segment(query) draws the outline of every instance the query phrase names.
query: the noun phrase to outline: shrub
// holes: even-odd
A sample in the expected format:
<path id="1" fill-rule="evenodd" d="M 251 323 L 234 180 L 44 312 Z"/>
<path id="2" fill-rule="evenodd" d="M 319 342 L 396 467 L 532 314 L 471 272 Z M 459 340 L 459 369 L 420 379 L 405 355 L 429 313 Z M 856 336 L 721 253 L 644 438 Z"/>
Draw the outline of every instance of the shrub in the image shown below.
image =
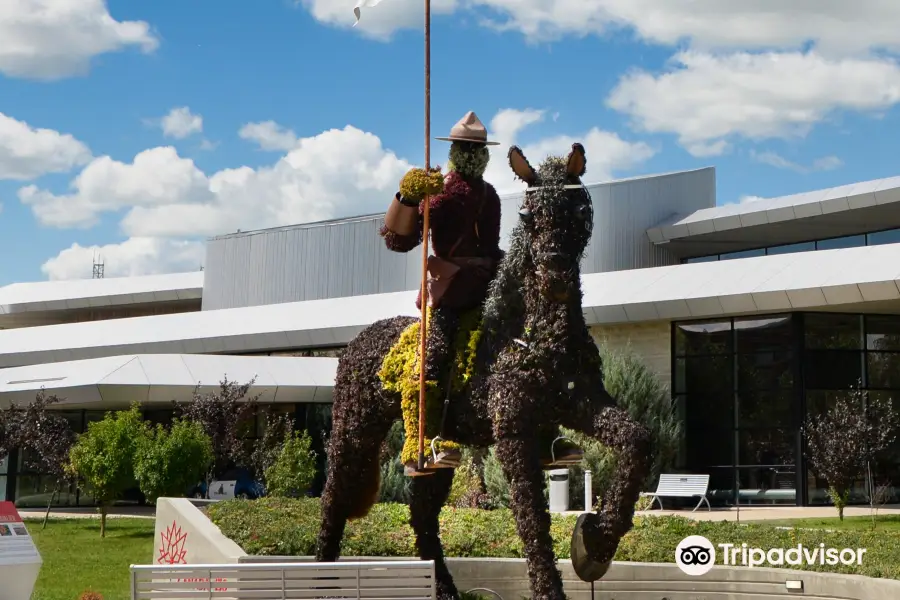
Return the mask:
<path id="1" fill-rule="evenodd" d="M 462 464 L 455 471 L 451 489 L 446 505 L 457 508 L 481 508 L 489 505 L 489 499 L 482 486 L 481 476 L 470 452 L 464 450 Z"/>
<path id="2" fill-rule="evenodd" d="M 897 415 L 890 400 L 874 395 L 867 398 L 860 383 L 855 388 L 837 397 L 834 405 L 822 414 L 808 416 L 803 429 L 807 443 L 811 471 L 827 481 L 829 495 L 838 512 L 839 518 L 843 521 L 843 511 L 849 499 L 851 488 L 855 480 L 865 478 L 867 465 L 896 440 Z"/>
<path id="3" fill-rule="evenodd" d="M 862 565 L 801 565 L 802 570 L 854 573 L 876 577 L 900 578 L 900 533 L 892 531 L 843 530 L 839 531 L 786 529 L 760 524 L 743 525 L 726 521 L 696 521 L 681 517 L 635 517 L 634 527 L 621 541 L 614 560 L 621 561 L 673 563 L 677 544 L 688 535 L 703 535 L 713 543 L 746 543 L 752 547 L 767 548 L 816 547 L 821 543 L 833 548 L 868 548 Z M 216 504 L 207 508 L 209 517 L 224 533 L 251 555 L 309 556 L 314 554 L 321 518 L 319 500 L 310 498 L 295 500 L 265 498 L 257 501 L 233 500 Z M 441 537 L 446 555 L 452 557 L 523 558 L 524 551 L 511 511 L 444 508 L 440 517 Z M 377 556 L 416 557 L 415 538 L 409 524 L 409 508 L 399 504 L 377 504 L 367 517 L 348 523 L 342 549 L 343 556 Z M 570 540 L 577 516 L 553 514 L 551 528 L 554 552 L 562 560 L 568 559 Z"/>
<path id="4" fill-rule="evenodd" d="M 485 490 L 493 506 L 505 508 L 509 507 L 510 496 L 509 485 L 496 454 L 495 448 L 493 446 L 483 461 L 483 477 Z"/>
<path id="5" fill-rule="evenodd" d="M 149 429 L 146 436 L 137 447 L 135 459 L 134 471 L 142 493 L 152 502 L 163 496 L 181 497 L 191 485 L 202 479 L 207 472 L 213 460 L 213 450 L 211 440 L 198 423 L 175 419 L 169 430 L 160 424 L 154 429 Z"/>
<path id="6" fill-rule="evenodd" d="M 311 440 L 308 433 L 293 432 L 285 442 L 276 460 L 265 472 L 265 479 L 267 492 L 270 496 L 291 497 L 297 497 L 305 495 L 311 485 L 316 474 L 316 459 L 315 454 L 311 449 Z"/>
<path id="7" fill-rule="evenodd" d="M 135 482 L 134 471 L 135 455 L 139 445 L 147 434 L 147 427 L 141 416 L 137 404 L 127 411 L 108 412 L 102 421 L 89 423 L 87 431 L 79 436 L 70 453 L 70 470 L 78 476 L 95 499 L 100 508 L 101 522 L 100 530 L 101 537 L 105 537 L 107 509 Z"/>

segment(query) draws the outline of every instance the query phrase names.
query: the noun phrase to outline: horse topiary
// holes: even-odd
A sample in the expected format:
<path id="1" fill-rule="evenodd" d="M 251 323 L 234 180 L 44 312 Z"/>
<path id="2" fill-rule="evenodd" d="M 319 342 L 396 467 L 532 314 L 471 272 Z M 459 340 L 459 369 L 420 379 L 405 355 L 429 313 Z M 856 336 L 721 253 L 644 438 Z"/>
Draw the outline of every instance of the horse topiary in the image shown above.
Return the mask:
<path id="1" fill-rule="evenodd" d="M 651 454 L 649 432 L 629 416 L 604 389 L 600 354 L 583 317 L 579 265 L 594 228 L 591 198 L 581 181 L 586 163 L 584 148 L 575 143 L 567 159 L 551 156 L 535 172 L 519 148 L 511 147 L 508 160 L 515 174 L 528 185 L 508 251 L 500 265 L 481 314 L 481 326 L 471 329 L 457 355 L 465 364 L 465 379 L 451 383 L 449 402 L 444 408 L 442 438 L 467 447 L 494 446 L 510 486 L 510 503 L 524 547 L 533 598 L 564 600 L 562 580 L 555 563 L 541 459 L 542 441 L 556 437 L 560 426 L 582 432 L 619 452 L 618 472 L 598 511 L 580 519 L 575 538 L 591 564 L 592 579 L 600 578 L 614 557 L 620 538 L 630 529 L 641 484 L 648 472 Z M 415 318 L 399 317 L 372 323 L 347 346 L 339 362 L 334 389 L 333 426 L 329 443 L 327 479 L 322 498 L 322 521 L 315 558 L 320 561 L 337 561 L 347 520 L 365 516 L 378 498 L 380 475 L 377 450 L 394 422 L 401 418 L 402 389 L 386 384 L 385 371 L 390 371 L 401 337 L 412 335 Z M 445 563 L 439 535 L 438 517 L 451 489 L 453 469 L 438 469 L 430 476 L 413 478 L 410 504 L 411 522 L 421 559 L 435 561 L 438 598 L 455 599 L 460 597 Z"/>

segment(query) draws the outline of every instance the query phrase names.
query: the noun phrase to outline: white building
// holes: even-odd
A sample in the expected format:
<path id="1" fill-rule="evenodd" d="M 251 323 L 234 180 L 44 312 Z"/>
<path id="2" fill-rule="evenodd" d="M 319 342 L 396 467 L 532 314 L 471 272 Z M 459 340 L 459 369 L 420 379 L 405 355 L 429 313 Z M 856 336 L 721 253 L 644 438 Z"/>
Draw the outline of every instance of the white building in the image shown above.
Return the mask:
<path id="1" fill-rule="evenodd" d="M 710 474 L 714 497 L 721 502 L 811 503 L 824 501 L 822 483 L 808 473 L 798 432 L 802 419 L 859 380 L 870 394 L 892 394 L 900 383 L 900 177 L 736 205 L 716 206 L 714 168 L 590 185 L 595 215 L 594 235 L 583 262 L 584 312 L 597 339 L 634 347 L 670 387 L 686 427 L 680 469 Z M 377 233 L 382 215 L 227 235 L 209 240 L 205 271 L 175 275 L 9 285 L 0 291 L 0 405 L 30 400 L 41 388 L 66 399 L 61 408 L 77 428 L 109 411 L 140 400 L 150 418 L 166 420 L 173 400 L 189 401 L 196 385 L 211 390 L 224 376 L 242 383 L 254 376 L 263 402 L 292 413 L 319 438 L 328 431 L 331 391 L 339 350 L 371 322 L 400 314 L 414 315 L 421 255 L 389 253 Z M 39 477 L 5 465 L 0 468 L 0 494 L 26 505 L 41 493 Z M 512 229 L 521 195 L 504 198 L 503 236 Z M 897 461 L 889 461 L 881 470 L 896 480 Z"/>

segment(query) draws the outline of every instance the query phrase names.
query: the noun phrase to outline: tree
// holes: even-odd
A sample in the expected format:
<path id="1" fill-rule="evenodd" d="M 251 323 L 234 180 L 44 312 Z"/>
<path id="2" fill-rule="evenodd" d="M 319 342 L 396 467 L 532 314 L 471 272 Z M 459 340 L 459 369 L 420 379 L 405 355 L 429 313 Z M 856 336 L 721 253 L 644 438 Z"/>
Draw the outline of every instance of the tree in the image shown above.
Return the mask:
<path id="1" fill-rule="evenodd" d="M 231 466 L 249 466 L 251 460 L 240 434 L 241 427 L 249 421 L 255 410 L 259 395 L 247 398 L 250 389 L 255 381 L 255 377 L 242 386 L 225 378 L 220 383 L 219 390 L 203 395 L 199 391 L 199 384 L 194 390 L 191 402 L 186 405 L 176 405 L 176 417 L 198 423 L 213 442 L 214 461 L 206 476 L 207 485 L 219 473 Z"/>
<path id="2" fill-rule="evenodd" d="M 162 425 L 157 425 L 156 429 L 148 429 L 147 433 L 137 446 L 134 470 L 141 491 L 151 503 L 163 496 L 181 497 L 189 487 L 204 477 L 213 461 L 213 449 L 211 440 L 198 423 L 175 418 L 169 430 Z"/>
<path id="3" fill-rule="evenodd" d="M 264 413 L 265 425 L 262 438 L 256 441 L 251 457 L 251 462 L 257 478 L 263 478 L 268 468 L 276 462 L 285 443 L 294 431 L 294 421 L 292 415 L 285 413 Z"/>
<path id="4" fill-rule="evenodd" d="M 810 466 L 814 473 L 827 482 L 829 495 L 838 512 L 839 517 L 842 521 L 844 509 L 849 500 L 850 491 L 854 482 L 865 478 L 867 465 L 886 449 L 896 439 L 897 416 L 890 399 L 867 395 L 859 382 L 856 387 L 837 397 L 832 407 L 820 414 L 808 416 L 803 429 Z"/>
<path id="5" fill-rule="evenodd" d="M 71 483 L 71 477 L 67 469 L 69 452 L 75 440 L 75 435 L 68 421 L 60 415 L 51 411 L 49 407 L 61 400 L 56 395 L 47 395 L 44 390 L 40 390 L 33 401 L 23 408 L 13 405 L 4 410 L 0 419 L 0 458 L 6 456 L 11 450 L 16 449 L 22 453 L 24 469 L 37 471 L 46 477 L 50 478 L 52 487 L 42 527 L 46 525 L 54 498 L 60 493 L 61 489 Z"/>
<path id="6" fill-rule="evenodd" d="M 268 495 L 284 497 L 300 497 L 308 491 L 316 474 L 316 459 L 315 454 L 311 449 L 311 437 L 305 432 L 293 432 L 285 442 L 275 462 L 265 472 L 265 481 Z"/>
<path id="7" fill-rule="evenodd" d="M 99 505 L 101 517 L 101 537 L 105 537 L 107 512 L 109 507 L 134 483 L 134 468 L 136 452 L 143 439 L 147 434 L 147 427 L 136 404 L 128 411 L 108 412 L 102 421 L 90 423 L 86 432 L 79 435 L 70 453 L 70 470 L 80 479 Z"/>

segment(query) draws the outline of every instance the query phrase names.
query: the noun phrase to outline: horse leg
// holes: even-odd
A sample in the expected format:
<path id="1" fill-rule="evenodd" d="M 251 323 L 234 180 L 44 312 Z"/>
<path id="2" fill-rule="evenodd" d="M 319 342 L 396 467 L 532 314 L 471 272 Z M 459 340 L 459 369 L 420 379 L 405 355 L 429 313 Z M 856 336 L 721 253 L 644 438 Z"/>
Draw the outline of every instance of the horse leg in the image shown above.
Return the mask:
<path id="1" fill-rule="evenodd" d="M 419 557 L 423 560 L 433 560 L 435 564 L 435 572 L 438 600 L 457 600 L 460 596 L 445 562 L 439 534 L 439 514 L 449 495 L 454 475 L 454 469 L 441 469 L 428 477 L 417 477 L 412 480 L 410 507 L 411 518 L 410 523 L 415 533 Z"/>
<path id="2" fill-rule="evenodd" d="M 627 411 L 611 403 L 611 398 L 606 402 L 592 405 L 593 411 L 583 411 L 580 419 L 568 425 L 574 429 L 596 439 L 616 452 L 616 467 L 612 482 L 603 499 L 596 517 L 586 523 L 584 540 L 585 546 L 591 558 L 601 563 L 612 562 L 621 538 L 632 528 L 635 506 L 640 494 L 640 487 L 649 473 L 651 457 L 651 441 L 648 430 L 630 417 Z"/>
<path id="3" fill-rule="evenodd" d="M 544 475 L 541 465 L 541 450 L 535 443 L 533 438 L 500 439 L 496 446 L 496 452 L 510 485 L 510 502 L 519 535 L 523 542 L 533 596 L 534 600 L 565 600 L 561 576 L 557 568 L 550 531 L 551 520 L 546 500 L 543 493 Z"/>
<path id="4" fill-rule="evenodd" d="M 378 374 L 384 357 L 410 320 L 399 318 L 376 323 L 365 330 L 346 348 L 339 362 L 335 380 L 332 416 L 333 425 L 328 447 L 328 463 L 326 484 L 321 499 L 322 521 L 317 542 L 316 559 L 321 562 L 332 562 L 338 559 L 345 527 L 348 520 L 365 516 L 378 499 L 380 484 L 380 449 L 394 421 L 400 417 L 399 399 L 385 395 Z"/>

